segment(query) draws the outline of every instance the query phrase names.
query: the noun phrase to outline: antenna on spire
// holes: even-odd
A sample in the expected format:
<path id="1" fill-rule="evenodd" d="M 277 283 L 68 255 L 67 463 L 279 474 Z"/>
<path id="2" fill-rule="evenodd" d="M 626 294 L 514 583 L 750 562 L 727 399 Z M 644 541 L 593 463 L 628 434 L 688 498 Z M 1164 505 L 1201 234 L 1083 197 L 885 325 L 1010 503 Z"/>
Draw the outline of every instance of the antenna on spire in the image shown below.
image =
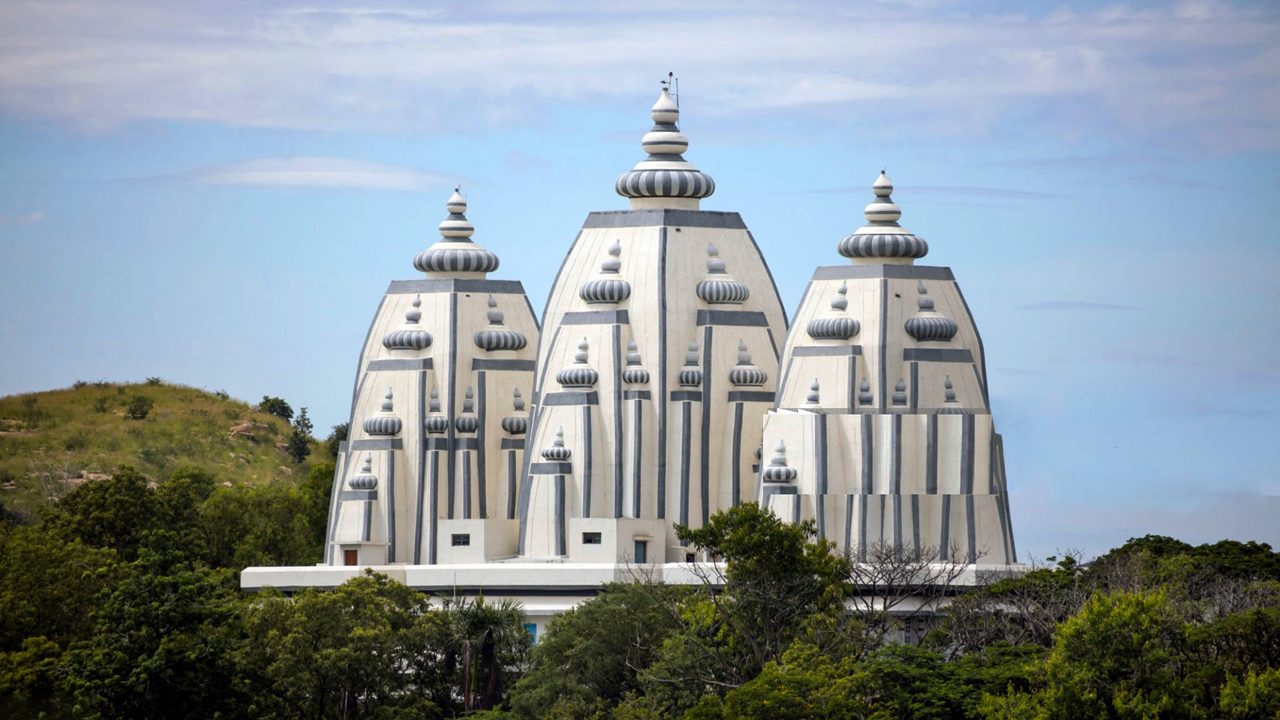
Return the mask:
<path id="1" fill-rule="evenodd" d="M 679 101 L 678 78 L 674 76 L 673 72 L 668 72 L 668 78 L 660 83 L 663 87 L 669 91 L 675 101 L 677 108 L 679 108 Z"/>

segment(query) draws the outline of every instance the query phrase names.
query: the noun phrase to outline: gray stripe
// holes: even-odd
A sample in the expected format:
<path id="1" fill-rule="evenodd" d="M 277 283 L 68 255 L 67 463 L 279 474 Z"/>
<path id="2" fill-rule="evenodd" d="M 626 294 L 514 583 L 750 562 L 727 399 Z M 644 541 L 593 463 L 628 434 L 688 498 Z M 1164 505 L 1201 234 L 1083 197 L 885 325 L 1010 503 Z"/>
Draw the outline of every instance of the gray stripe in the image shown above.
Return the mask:
<path id="1" fill-rule="evenodd" d="M 651 395 L 650 391 L 646 390 L 627 390 L 623 392 L 623 399 L 642 399 L 646 400 L 650 399 Z"/>
<path id="2" fill-rule="evenodd" d="M 621 370 L 621 350 L 620 327 L 615 325 L 612 329 L 613 387 L 613 409 L 614 441 L 612 449 L 614 483 L 614 517 L 619 518 L 623 516 L 624 477 L 623 472 L 623 412 Z"/>
<path id="3" fill-rule="evenodd" d="M 370 361 L 366 367 L 366 372 L 383 371 L 403 371 L 424 370 L 433 369 L 433 360 L 430 356 L 426 358 L 406 359 L 382 359 Z"/>
<path id="4" fill-rule="evenodd" d="M 858 557 L 859 561 L 865 562 L 867 558 L 867 542 L 868 538 L 867 517 L 868 510 L 867 504 L 872 496 L 865 494 L 859 498 L 859 530 Z"/>
<path id="5" fill-rule="evenodd" d="M 387 450 L 387 502 L 388 510 L 387 514 L 388 538 L 387 562 L 395 562 L 396 548 L 396 541 L 395 464 L 394 451 Z"/>
<path id="6" fill-rule="evenodd" d="M 730 507 L 736 507 L 740 504 L 741 484 L 741 456 L 742 450 L 741 441 L 743 414 L 743 406 L 740 402 L 734 404 L 734 409 L 732 431 L 732 445 L 731 453 L 732 462 L 731 489 L 732 497 Z"/>
<path id="7" fill-rule="evenodd" d="M 472 363 L 472 370 L 518 371 L 534 371 L 536 364 L 536 360 L 514 359 L 473 358 Z"/>
<path id="8" fill-rule="evenodd" d="M 887 338 L 888 284 L 887 279 L 881 279 L 880 284 L 879 362 L 878 372 L 879 380 L 878 407 L 882 411 L 886 410 L 888 401 L 887 380 Z"/>
<path id="9" fill-rule="evenodd" d="M 901 492 L 902 450 L 901 446 L 902 426 L 902 414 L 896 414 L 891 417 L 891 468 L 890 493 L 898 496 Z"/>
<path id="10" fill-rule="evenodd" d="M 892 503 L 894 527 L 893 538 L 895 557 L 900 557 L 902 545 L 902 509 L 901 505 L 902 497 L 899 493 L 892 496 Z"/>
<path id="11" fill-rule="evenodd" d="M 692 404 L 684 401 L 681 405 L 680 471 L 680 524 L 688 526 L 689 522 L 690 463 L 691 443 L 690 432 Z"/>
<path id="12" fill-rule="evenodd" d="M 912 494 L 910 498 L 912 521 L 913 541 L 913 545 L 916 555 L 919 556 L 921 549 L 920 507 L 919 503 L 920 497 L 916 494 Z"/>
<path id="13" fill-rule="evenodd" d="M 910 384 L 908 391 L 910 394 L 910 409 L 914 411 L 918 410 L 919 398 L 919 364 L 916 362 L 911 362 L 909 375 L 910 379 Z"/>
<path id="14" fill-rule="evenodd" d="M 903 361 L 910 361 L 973 363 L 974 359 L 970 350 L 966 349 L 924 348 L 904 348 L 903 353 Z"/>
<path id="15" fill-rule="evenodd" d="M 618 324 L 629 324 L 629 315 L 626 309 L 615 310 L 587 311 L 566 312 L 561 319 L 561 325 L 595 325 Z"/>
<path id="16" fill-rule="evenodd" d="M 376 490 L 344 490 L 338 494 L 338 500 L 343 502 L 352 501 L 372 501 L 377 500 L 378 495 Z"/>
<path id="17" fill-rule="evenodd" d="M 967 558 L 969 563 L 975 563 L 977 559 L 976 536 L 975 507 L 975 498 L 971 495 L 965 496 L 966 508 L 967 536 L 968 546 Z"/>
<path id="18" fill-rule="evenodd" d="M 563 392 L 549 393 L 541 398 L 543 407 L 558 406 L 593 405 L 598 404 L 598 394 L 594 391 L 588 392 Z"/>
<path id="19" fill-rule="evenodd" d="M 766 328 L 766 332 L 773 352 L 773 357 L 776 363 L 780 358 L 780 352 L 772 328 Z"/>
<path id="20" fill-rule="evenodd" d="M 845 516 L 844 547 L 846 552 L 852 548 L 853 542 L 853 526 L 854 504 L 854 494 L 847 494 L 845 497 L 846 501 Z"/>
<path id="21" fill-rule="evenodd" d="M 697 311 L 697 326 L 704 326 L 711 325 L 728 326 L 759 327 L 768 327 L 768 322 L 765 313 L 754 311 L 709 310 L 703 309 Z"/>
<path id="22" fill-rule="evenodd" d="M 642 479 L 641 472 L 643 421 L 641 400 L 637 399 L 633 404 L 634 411 L 632 460 L 633 464 L 633 478 L 632 482 L 634 495 L 633 504 L 633 512 L 636 518 L 641 517 L 642 507 L 641 497 L 642 493 Z"/>
<path id="23" fill-rule="evenodd" d="M 481 371 L 477 373 L 477 415 L 478 431 L 475 438 L 477 446 L 476 461 L 476 466 L 479 515 L 480 519 L 487 519 L 487 498 L 486 445 L 485 441 L 487 429 L 486 418 L 487 409 L 486 394 L 486 372 Z"/>
<path id="24" fill-rule="evenodd" d="M 330 564 L 337 564 L 336 552 L 337 548 L 334 542 L 337 526 L 338 499 L 342 489 L 343 481 L 349 469 L 351 455 L 348 451 L 347 443 L 343 442 L 340 447 L 339 456 L 335 465 L 335 471 L 332 483 L 327 534 L 327 551 Z"/>
<path id="25" fill-rule="evenodd" d="M 564 475 L 556 475 L 554 481 L 555 489 L 556 555 L 566 555 L 566 510 L 565 506 L 566 498 Z"/>
<path id="26" fill-rule="evenodd" d="M 430 525 L 428 559 L 429 564 L 436 564 L 438 560 L 438 550 L 439 484 L 439 455 L 435 452 L 431 452 L 430 459 L 429 499 L 428 517 Z"/>
<path id="27" fill-rule="evenodd" d="M 591 513 L 593 467 L 592 449 L 593 451 L 591 412 L 589 406 L 583 406 L 582 412 L 583 420 L 583 437 L 582 490 L 583 494 L 582 505 L 582 517 L 589 518 Z"/>
<path id="28" fill-rule="evenodd" d="M 847 397 L 847 407 L 850 412 L 856 411 L 857 405 L 856 401 L 857 395 L 857 366 L 858 362 L 855 357 L 851 357 L 847 364 L 848 370 Z"/>
<path id="29" fill-rule="evenodd" d="M 670 401 L 695 402 L 702 402 L 703 395 L 701 391 L 672 391 L 670 394 Z"/>
<path id="30" fill-rule="evenodd" d="M 823 266 L 816 269 L 811 280 L 858 279 L 921 279 L 953 281 L 954 277 L 950 268 L 929 266 L 886 264 L 867 264 L 861 265 Z"/>
<path id="31" fill-rule="evenodd" d="M 416 396 L 417 406 L 417 427 L 418 449 L 417 457 L 416 490 L 414 499 L 415 509 L 413 552 L 413 564 L 421 564 L 421 554 L 423 523 L 426 460 L 424 442 L 425 438 L 424 425 L 422 420 L 425 416 L 426 388 L 426 370 L 419 372 Z"/>
<path id="32" fill-rule="evenodd" d="M 791 356 L 858 356 L 862 355 L 862 347 L 859 345 L 837 345 L 835 346 L 803 346 L 793 347 L 791 351 Z"/>
<path id="33" fill-rule="evenodd" d="M 502 438 L 500 445 L 501 449 L 524 449 L 526 445 L 526 438 Z"/>
<path id="34" fill-rule="evenodd" d="M 372 504 L 372 502 L 364 502 L 364 523 L 362 536 L 363 542 L 369 542 L 371 538 Z"/>
<path id="35" fill-rule="evenodd" d="M 403 440 L 400 438 L 371 438 L 352 441 L 349 444 L 349 449 L 353 452 L 376 450 L 394 450 L 403 449 Z"/>
<path id="36" fill-rule="evenodd" d="M 665 223 L 667 217 L 663 214 L 663 225 L 659 230 L 659 266 L 658 270 L 659 292 L 658 316 L 659 324 L 658 399 L 667 397 L 668 368 L 667 321 L 666 315 L 667 301 L 667 285 L 666 262 L 668 231 Z M 657 519 L 666 519 L 667 423 L 668 408 L 657 408 L 656 418 L 657 424 Z M 593 213 L 588 219 L 588 223 L 592 222 Z M 600 225 L 607 228 L 612 225 Z"/>
<path id="37" fill-rule="evenodd" d="M 462 517 L 465 519 L 472 519 L 472 490 L 471 457 L 469 452 L 464 451 L 462 455 Z"/>
<path id="38" fill-rule="evenodd" d="M 709 458 L 710 452 L 710 412 L 709 403 L 703 403 L 701 407 L 700 478 L 701 526 L 705 526 L 709 520 L 710 486 Z M 703 389 L 706 397 L 714 397 L 712 390 L 713 378 L 711 363 L 713 348 L 713 328 L 709 326 L 704 329 L 703 354 Z"/>
<path id="39" fill-rule="evenodd" d="M 525 295 L 521 281 L 511 280 L 472 279 L 420 279 L 391 281 L 386 294 L 425 294 L 436 293 L 481 292 L 496 294 L 512 294 Z"/>
<path id="40" fill-rule="evenodd" d="M 535 462 L 530 464 L 530 473 L 536 475 L 557 475 L 572 474 L 572 464 L 568 462 Z"/>
<path id="41" fill-rule="evenodd" d="M 860 415 L 861 433 L 861 464 L 862 494 L 867 495 L 872 492 L 873 474 L 873 459 L 872 444 L 873 440 L 871 415 Z"/>
<path id="42" fill-rule="evenodd" d="M 931 414 L 926 416 L 927 435 L 926 444 L 926 457 L 925 480 L 927 494 L 936 494 L 938 490 L 938 416 Z"/>
<path id="43" fill-rule="evenodd" d="M 825 497 L 829 491 L 828 482 L 828 464 L 827 441 L 828 422 L 826 415 L 815 415 L 814 419 L 815 427 L 815 450 L 817 495 L 816 499 L 817 531 L 819 539 L 826 539 L 825 514 Z"/>
<path id="44" fill-rule="evenodd" d="M 602 228 L 654 227 L 675 226 L 732 229 L 747 229 L 738 212 L 701 211 L 663 208 L 648 209 L 595 212 L 590 213 L 583 225 L 583 229 Z"/>
<path id="45" fill-rule="evenodd" d="M 731 391 L 727 393 L 727 400 L 732 403 L 735 402 L 773 402 L 775 398 L 775 392 L 771 391 Z"/>
<path id="46" fill-rule="evenodd" d="M 507 490 L 506 519 L 513 520 L 516 516 L 516 497 L 517 493 L 516 489 L 517 485 L 516 478 L 516 452 L 512 451 L 507 451 Z"/>
<path id="47" fill-rule="evenodd" d="M 972 494 L 974 489 L 974 456 L 975 452 L 974 425 L 974 416 L 965 414 L 961 419 L 962 427 L 961 450 L 961 481 L 960 493 L 965 494 Z"/>
<path id="48" fill-rule="evenodd" d="M 457 358 L 458 298 L 456 294 L 450 294 L 449 299 L 450 327 L 449 366 L 447 394 L 445 399 L 448 424 L 446 437 L 452 448 L 455 439 L 456 381 L 459 374 Z M 447 458 L 447 480 L 448 518 L 453 519 L 455 515 L 455 507 L 456 491 L 455 487 L 456 471 L 456 453 L 450 452 Z"/>
<path id="49" fill-rule="evenodd" d="M 952 495 L 948 494 L 942 494 L 941 527 L 939 545 L 940 560 L 950 560 L 950 508 Z"/>

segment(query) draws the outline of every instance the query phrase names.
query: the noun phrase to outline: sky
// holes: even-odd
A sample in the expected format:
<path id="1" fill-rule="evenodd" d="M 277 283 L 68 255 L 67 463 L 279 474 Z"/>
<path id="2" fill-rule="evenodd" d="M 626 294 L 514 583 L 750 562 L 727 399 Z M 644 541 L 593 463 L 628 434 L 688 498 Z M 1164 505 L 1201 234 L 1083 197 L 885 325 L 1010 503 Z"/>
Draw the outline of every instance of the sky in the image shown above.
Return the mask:
<path id="1" fill-rule="evenodd" d="M 704 209 L 738 211 L 752 228 L 792 314 L 815 266 L 843 263 L 835 243 L 859 226 L 877 172 L 887 167 L 906 227 L 930 241 L 926 264 L 951 266 L 983 333 L 996 426 L 1004 436 L 1014 524 L 1021 560 L 1040 560 L 1072 550 L 1090 556 L 1150 532 L 1198 543 L 1227 538 L 1280 543 L 1280 477 L 1275 460 L 1280 388 L 1280 7 L 1271 2 L 1051 3 L 911 1 L 852 3 L 703 2 L 577 3 L 536 0 L 405 4 L 8 0 L 0 5 L 0 395 L 69 386 L 76 380 L 140 381 L 150 375 L 255 401 L 266 393 L 308 408 L 320 431 L 345 420 L 360 343 L 389 280 L 416 277 L 411 258 L 434 241 L 450 188 L 461 183 L 478 240 L 503 259 L 496 277 L 521 280 L 540 309 L 562 258 L 588 211 L 626 209 L 613 180 L 643 157 L 639 145 L 660 80 L 676 72 L 689 160 L 718 182 Z"/>

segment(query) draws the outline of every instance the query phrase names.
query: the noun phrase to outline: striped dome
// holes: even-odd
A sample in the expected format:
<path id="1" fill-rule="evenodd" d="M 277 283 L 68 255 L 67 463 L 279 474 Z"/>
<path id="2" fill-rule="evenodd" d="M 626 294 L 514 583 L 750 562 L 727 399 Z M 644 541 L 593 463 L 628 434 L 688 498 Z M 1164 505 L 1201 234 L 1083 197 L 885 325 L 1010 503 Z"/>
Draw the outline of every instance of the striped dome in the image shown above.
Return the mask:
<path id="1" fill-rule="evenodd" d="M 431 345 L 432 337 L 430 333 L 416 326 L 421 318 L 421 296 L 415 296 L 409 309 L 405 314 L 405 328 L 400 330 L 392 331 L 384 335 L 383 346 L 390 350 L 421 350 Z"/>
<path id="2" fill-rule="evenodd" d="M 727 271 L 725 262 L 719 258 L 719 251 L 714 244 L 709 244 L 707 248 L 708 259 L 706 264 L 707 272 L 706 278 L 697 284 L 695 291 L 700 299 L 711 304 L 741 304 L 749 298 L 750 292 L 747 286 L 733 278 Z"/>
<path id="3" fill-rule="evenodd" d="M 478 428 L 478 421 L 475 415 L 474 404 L 474 389 L 468 386 L 465 392 L 462 414 L 457 417 L 454 424 L 457 431 L 463 433 L 474 433 Z"/>
<path id="4" fill-rule="evenodd" d="M 439 226 L 442 239 L 415 257 L 413 266 L 420 271 L 432 274 L 470 273 L 487 273 L 496 270 L 499 265 L 499 257 L 470 240 L 475 229 L 465 216 L 466 200 L 456 188 L 446 204 L 449 215 Z"/>
<path id="5" fill-rule="evenodd" d="M 588 360 L 588 344 L 585 337 L 578 346 L 578 351 L 575 355 L 575 364 L 558 372 L 555 379 L 561 386 L 571 388 L 582 388 L 594 386 L 598 380 L 598 372 L 587 364 Z"/>
<path id="6" fill-rule="evenodd" d="M 631 339 L 628 343 L 626 359 L 627 359 L 627 364 L 622 373 L 623 381 L 628 384 L 644 384 L 649 382 L 650 377 L 649 372 L 641 365 L 641 359 L 636 342 Z"/>
<path id="7" fill-rule="evenodd" d="M 432 434 L 442 434 L 448 431 L 449 424 L 448 419 L 441 414 L 441 408 L 439 400 L 438 391 L 433 388 L 430 393 L 429 410 L 430 415 L 424 420 L 424 428 L 427 433 Z"/>
<path id="8" fill-rule="evenodd" d="M 362 426 L 365 433 L 375 436 L 392 436 L 398 434 L 402 428 L 402 420 L 393 414 L 393 394 L 392 389 L 388 388 L 381 406 L 381 413 L 365 419 Z"/>
<path id="9" fill-rule="evenodd" d="M 905 230 L 897 222 L 901 216 L 901 211 L 891 197 L 893 184 L 883 171 L 873 185 L 874 200 L 865 207 L 864 214 L 867 224 L 838 242 L 837 251 L 846 258 L 885 258 L 914 259 L 924 257 L 928 252 L 928 244 L 924 239 Z"/>
<path id="10" fill-rule="evenodd" d="M 665 82 L 660 97 L 651 109 L 654 126 L 642 139 L 642 146 L 648 156 L 631 170 L 621 175 L 615 184 L 617 194 L 630 198 L 652 198 L 659 197 L 700 199 L 711 196 L 715 190 L 714 180 L 684 159 L 683 154 L 688 146 L 688 139 L 678 128 L 679 109 Z"/>
<path id="11" fill-rule="evenodd" d="M 768 378 L 767 373 L 754 365 L 744 341 L 739 340 L 737 365 L 729 371 L 729 379 L 732 385 L 739 386 L 756 387 L 764 384 Z"/>
<path id="12" fill-rule="evenodd" d="M 474 333 L 474 344 L 487 352 L 498 351 L 513 351 L 523 349 L 527 344 L 527 338 L 520 332 L 503 328 L 504 316 L 497 308 L 496 298 L 491 294 L 487 301 L 488 306 L 487 317 L 491 328 Z"/>
<path id="13" fill-rule="evenodd" d="M 785 446 L 783 441 L 779 440 L 769 466 L 762 471 L 763 481 L 773 483 L 786 483 L 795 480 L 798 474 L 795 469 L 787 466 Z"/>
<path id="14" fill-rule="evenodd" d="M 509 434 L 516 435 L 524 434 L 527 430 L 528 426 L 528 417 L 524 415 L 505 416 L 501 422 L 502 429 Z M 525 411 L 525 402 L 518 387 L 513 389 L 513 398 L 512 402 L 514 412 L 521 413 Z"/>
<path id="15" fill-rule="evenodd" d="M 348 480 L 348 486 L 354 490 L 372 490 L 376 489 L 378 482 L 378 478 L 372 473 L 371 460 L 371 456 L 366 456 L 363 466 L 360 472 Z"/>
<path id="16" fill-rule="evenodd" d="M 541 453 L 544 459 L 555 462 L 563 462 L 569 460 L 571 456 L 571 450 L 564 446 L 564 439 L 563 428 L 558 429 L 552 446 L 547 448 L 543 449 Z"/>
<path id="17" fill-rule="evenodd" d="M 631 292 L 631 286 L 627 281 L 619 278 L 621 246 L 616 239 L 608 249 L 608 256 L 601 264 L 600 277 L 585 283 L 580 287 L 579 294 L 582 299 L 588 303 L 595 304 L 617 303 L 628 298 Z"/>
<path id="18" fill-rule="evenodd" d="M 696 342 L 690 342 L 685 358 L 685 362 L 678 374 L 677 378 L 680 385 L 686 387 L 696 387 L 701 385 L 703 377 L 702 371 L 699 366 L 698 347 Z"/>
<path id="19" fill-rule="evenodd" d="M 927 296 L 927 289 L 922 282 L 918 282 L 917 290 L 919 297 L 917 301 L 918 313 L 905 321 L 904 326 L 908 334 L 919 342 L 948 342 L 958 333 L 958 326 L 955 321 L 935 311 L 933 300 Z"/>

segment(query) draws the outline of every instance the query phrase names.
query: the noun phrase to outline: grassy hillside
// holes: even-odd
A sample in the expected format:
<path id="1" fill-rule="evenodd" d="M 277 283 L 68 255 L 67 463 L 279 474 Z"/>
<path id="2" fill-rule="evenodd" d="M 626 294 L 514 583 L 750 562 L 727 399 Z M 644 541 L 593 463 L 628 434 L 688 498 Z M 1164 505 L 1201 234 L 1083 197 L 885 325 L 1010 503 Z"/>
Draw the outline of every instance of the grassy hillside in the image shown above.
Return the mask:
<path id="1" fill-rule="evenodd" d="M 223 485 L 255 484 L 306 475 L 308 464 L 296 465 L 283 449 L 292 429 L 286 421 L 222 394 L 153 380 L 141 384 L 79 383 L 72 388 L 0 398 L 0 503 L 27 513 L 80 484 L 99 479 L 119 465 L 131 465 L 151 480 L 161 480 L 182 465 L 195 465 L 214 473 Z M 129 417 L 130 403 L 140 396 L 154 403 L 143 419 Z M 318 444 L 313 444 L 312 459 L 325 452 Z"/>

